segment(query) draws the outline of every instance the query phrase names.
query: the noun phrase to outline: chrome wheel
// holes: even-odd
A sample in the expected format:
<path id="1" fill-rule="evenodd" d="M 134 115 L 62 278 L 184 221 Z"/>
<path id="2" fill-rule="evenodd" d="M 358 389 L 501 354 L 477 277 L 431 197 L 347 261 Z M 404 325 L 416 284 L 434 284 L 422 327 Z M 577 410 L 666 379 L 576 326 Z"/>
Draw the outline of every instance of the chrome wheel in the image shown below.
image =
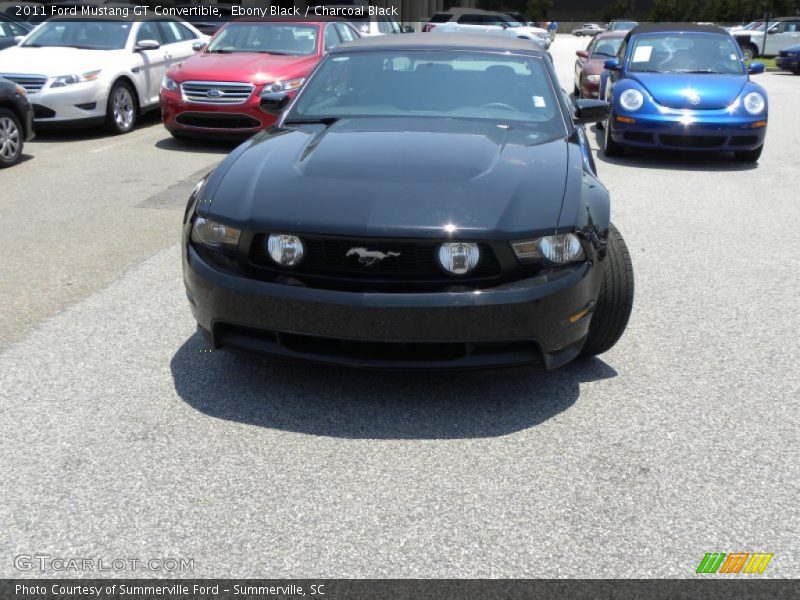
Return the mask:
<path id="1" fill-rule="evenodd" d="M 113 119 L 117 127 L 120 131 L 125 132 L 131 129 L 133 125 L 135 117 L 135 104 L 130 90 L 124 86 L 120 86 L 115 91 L 112 100 Z"/>
<path id="2" fill-rule="evenodd" d="M 0 117 L 0 159 L 9 162 L 15 159 L 20 151 L 21 143 L 21 137 L 19 128 L 16 122 L 9 117 Z"/>

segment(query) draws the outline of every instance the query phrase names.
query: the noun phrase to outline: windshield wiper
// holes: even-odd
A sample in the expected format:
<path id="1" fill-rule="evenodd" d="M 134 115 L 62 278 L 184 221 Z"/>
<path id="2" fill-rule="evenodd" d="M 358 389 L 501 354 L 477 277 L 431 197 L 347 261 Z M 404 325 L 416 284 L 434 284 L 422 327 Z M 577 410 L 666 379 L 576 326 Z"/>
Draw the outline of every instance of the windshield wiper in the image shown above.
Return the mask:
<path id="1" fill-rule="evenodd" d="M 679 70 L 674 72 L 678 73 L 701 74 L 709 73 L 716 74 L 721 74 L 721 72 L 710 69 L 689 69 L 685 70 Z"/>
<path id="2" fill-rule="evenodd" d="M 256 53 L 287 56 L 291 54 L 287 52 L 275 51 L 261 50 L 257 50 Z"/>
<path id="3" fill-rule="evenodd" d="M 227 49 L 215 49 L 213 50 L 208 50 L 205 52 L 209 53 L 213 53 L 226 54 L 233 53 L 233 50 Z"/>
<path id="4" fill-rule="evenodd" d="M 283 124 L 319 124 L 330 125 L 338 121 L 341 117 L 312 117 L 304 118 L 300 118 L 290 119 L 285 120 Z"/>

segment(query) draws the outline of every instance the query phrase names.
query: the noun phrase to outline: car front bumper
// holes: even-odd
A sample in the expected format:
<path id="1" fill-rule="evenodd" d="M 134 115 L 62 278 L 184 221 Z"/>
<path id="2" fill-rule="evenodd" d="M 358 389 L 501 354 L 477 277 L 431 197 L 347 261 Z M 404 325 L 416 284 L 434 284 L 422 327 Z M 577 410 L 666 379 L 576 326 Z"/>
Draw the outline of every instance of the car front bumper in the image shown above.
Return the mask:
<path id="1" fill-rule="evenodd" d="M 162 89 L 160 95 L 161 114 L 164 125 L 169 131 L 190 137 L 226 139 L 245 139 L 270 126 L 275 122 L 276 118 L 261 111 L 259 95 L 255 91 L 246 102 L 239 104 L 217 104 L 190 102 L 184 100 L 180 92 L 173 92 Z"/>
<path id="2" fill-rule="evenodd" d="M 457 369 L 528 365 L 538 365 L 550 370 L 574 359 L 583 346 L 600 286 L 600 269 L 591 261 L 560 269 L 556 275 L 534 277 L 476 292 L 408 293 L 357 293 L 269 283 L 223 272 L 202 258 L 192 246 L 185 246 L 183 266 L 185 289 L 196 321 L 214 348 L 226 347 L 292 359 L 365 368 L 404 369 Z"/>
<path id="3" fill-rule="evenodd" d="M 612 138 L 615 142 L 628 146 L 700 151 L 743 151 L 755 149 L 763 145 L 765 139 L 767 117 L 766 113 L 755 117 L 733 116 L 726 110 L 706 110 L 702 111 L 674 110 L 660 114 L 626 113 L 612 112 L 611 118 L 612 126 L 610 132 Z M 627 122 L 628 118 L 634 122 Z"/>
<path id="4" fill-rule="evenodd" d="M 48 83 L 40 92 L 29 94 L 28 98 L 33 106 L 35 123 L 39 126 L 80 124 L 85 123 L 102 122 L 106 115 L 108 87 L 106 83 L 101 81 L 91 81 L 78 83 L 58 88 L 50 88 Z"/>

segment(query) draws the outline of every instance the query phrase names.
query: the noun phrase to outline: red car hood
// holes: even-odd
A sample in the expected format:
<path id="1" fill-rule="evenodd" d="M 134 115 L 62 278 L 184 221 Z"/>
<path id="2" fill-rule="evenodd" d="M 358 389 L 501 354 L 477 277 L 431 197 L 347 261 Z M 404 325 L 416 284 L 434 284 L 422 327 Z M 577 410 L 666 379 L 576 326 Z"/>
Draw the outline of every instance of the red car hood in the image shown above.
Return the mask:
<path id="1" fill-rule="evenodd" d="M 257 85 L 284 79 L 306 76 L 314 68 L 321 57 L 314 55 L 300 57 L 244 52 L 222 54 L 201 52 L 192 56 L 182 63 L 169 71 L 169 77 L 177 82 L 192 81 L 235 81 L 250 82 Z"/>

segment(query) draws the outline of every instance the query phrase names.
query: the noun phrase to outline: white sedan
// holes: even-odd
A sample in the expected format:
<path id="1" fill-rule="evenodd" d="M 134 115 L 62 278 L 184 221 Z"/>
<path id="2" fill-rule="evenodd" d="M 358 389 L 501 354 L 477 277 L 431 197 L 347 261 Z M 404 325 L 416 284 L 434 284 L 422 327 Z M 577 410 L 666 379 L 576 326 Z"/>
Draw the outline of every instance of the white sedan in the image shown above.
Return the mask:
<path id="1" fill-rule="evenodd" d="M 80 17 L 51 19 L 41 25 L 16 46 L 0 52 L 0 75 L 24 87 L 34 108 L 34 119 L 37 127 L 66 125 L 93 126 L 103 124 L 110 133 L 126 133 L 134 128 L 138 115 L 147 110 L 158 108 L 161 82 L 168 69 L 194 53 L 193 45 L 209 39 L 188 23 L 163 17 L 138 22 Z"/>
<path id="2" fill-rule="evenodd" d="M 441 23 L 437 23 L 435 28 L 429 31 L 433 33 L 461 33 L 497 35 L 530 40 L 536 44 L 542 50 L 547 50 L 551 43 L 551 39 L 547 31 L 543 29 L 524 25 L 512 20 L 503 22 L 491 23 L 490 22 L 477 24 L 452 21 Z"/>

